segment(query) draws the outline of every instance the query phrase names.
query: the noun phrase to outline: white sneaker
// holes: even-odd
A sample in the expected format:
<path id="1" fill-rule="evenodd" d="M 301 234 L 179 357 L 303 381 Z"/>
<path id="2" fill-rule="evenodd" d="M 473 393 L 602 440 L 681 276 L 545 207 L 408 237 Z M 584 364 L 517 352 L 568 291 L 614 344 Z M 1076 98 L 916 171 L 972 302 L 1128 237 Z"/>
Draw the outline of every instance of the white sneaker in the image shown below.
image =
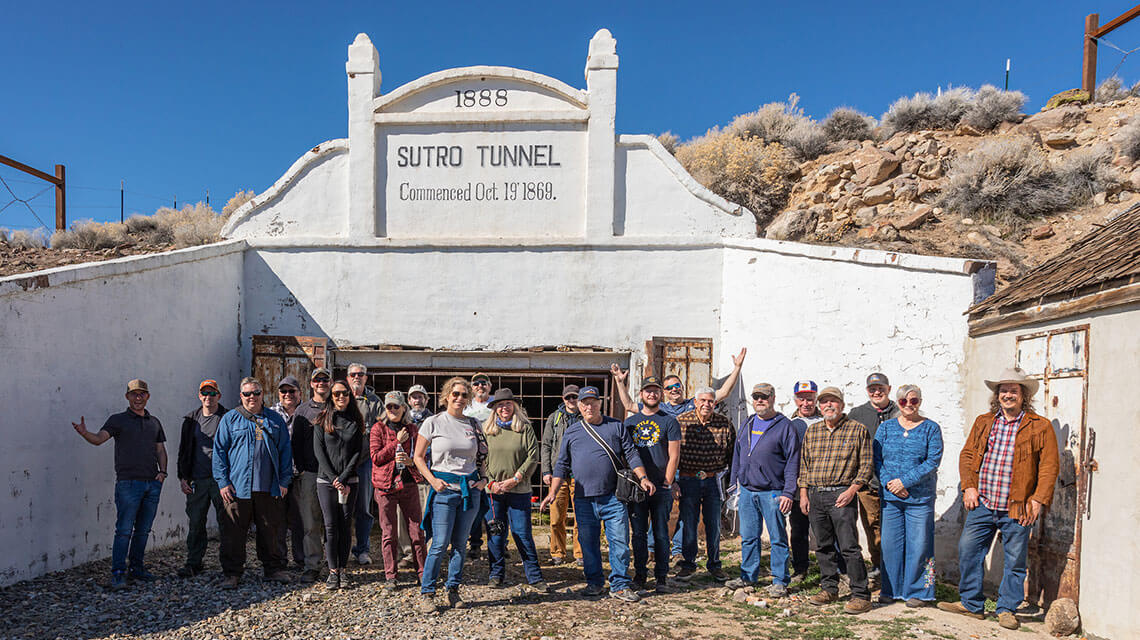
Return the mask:
<path id="1" fill-rule="evenodd" d="M 360 554 L 356 558 L 358 564 L 363 565 L 368 565 L 372 563 L 369 553 L 365 552 Z"/>

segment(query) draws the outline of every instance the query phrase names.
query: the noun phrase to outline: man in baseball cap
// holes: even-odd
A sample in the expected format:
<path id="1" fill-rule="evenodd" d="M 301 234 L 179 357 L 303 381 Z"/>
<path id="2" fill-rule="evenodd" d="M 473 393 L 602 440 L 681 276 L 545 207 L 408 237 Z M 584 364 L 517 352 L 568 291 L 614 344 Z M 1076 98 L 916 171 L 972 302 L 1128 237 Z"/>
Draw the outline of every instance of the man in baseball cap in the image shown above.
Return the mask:
<path id="1" fill-rule="evenodd" d="M 799 500 L 794 498 L 792 508 L 788 515 L 788 519 L 790 527 L 789 544 L 792 560 L 792 568 L 791 585 L 801 582 L 806 578 L 810 563 L 809 554 L 810 550 L 809 521 L 806 512 L 802 511 Z M 809 425 L 822 419 L 817 403 L 818 386 L 813 380 L 801 380 L 794 383 L 792 391 L 796 410 L 788 416 L 796 433 L 798 445 L 802 446 L 803 437 Z"/>
<path id="2" fill-rule="evenodd" d="M 568 427 L 580 419 L 578 407 L 579 385 L 567 384 L 562 391 L 563 403 L 547 417 L 540 444 L 540 465 L 543 484 L 550 485 L 553 478 L 553 466 L 556 460 L 564 434 Z M 574 482 L 572 478 L 562 484 L 550 507 L 551 528 L 550 541 L 550 549 L 552 564 L 559 565 L 564 561 L 567 548 L 567 532 L 568 508 L 574 489 Z M 572 529 L 569 539 L 576 560 L 582 561 L 581 545 L 576 543 L 576 529 Z"/>
<path id="3" fill-rule="evenodd" d="M 866 378 L 866 389 L 869 401 L 850 410 L 850 418 L 866 427 L 873 442 L 879 425 L 888 420 L 897 417 L 899 413 L 898 405 L 890 397 L 891 386 L 888 377 L 880 372 L 873 372 Z M 881 524 L 880 485 L 879 478 L 873 474 L 870 484 L 859 491 L 858 497 L 861 525 L 869 543 L 872 568 L 868 575 L 872 590 L 877 587 L 881 573 Z"/>
<path id="4" fill-rule="evenodd" d="M 214 506 L 215 518 L 219 518 L 224 508 L 217 484 L 212 475 L 213 439 L 221 419 L 227 409 L 220 404 L 219 384 L 214 380 L 206 379 L 200 383 L 198 392 L 199 406 L 185 416 L 182 423 L 177 460 L 177 473 L 182 491 L 186 496 L 186 511 L 188 516 L 187 553 L 185 565 L 178 570 L 179 577 L 192 577 L 204 571 L 204 557 L 207 547 L 206 525 L 210 506 Z"/>

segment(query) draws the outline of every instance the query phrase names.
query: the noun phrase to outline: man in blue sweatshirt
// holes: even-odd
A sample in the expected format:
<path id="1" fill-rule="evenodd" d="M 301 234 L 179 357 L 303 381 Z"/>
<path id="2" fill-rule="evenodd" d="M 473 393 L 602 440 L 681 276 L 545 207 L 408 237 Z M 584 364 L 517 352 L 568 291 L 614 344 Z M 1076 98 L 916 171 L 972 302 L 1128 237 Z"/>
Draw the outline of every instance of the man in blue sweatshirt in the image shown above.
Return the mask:
<path id="1" fill-rule="evenodd" d="M 738 506 L 742 543 L 741 577 L 727 583 L 728 588 L 739 588 L 755 584 L 759 576 L 761 553 L 761 534 L 766 525 L 770 536 L 772 584 L 767 588 L 770 595 L 780 597 L 786 595 L 789 582 L 789 551 L 785 517 L 791 511 L 798 477 L 800 441 L 790 420 L 775 411 L 774 387 L 766 382 L 754 386 L 751 395 L 754 413 L 739 431 L 734 445 L 729 485 L 738 484 Z"/>

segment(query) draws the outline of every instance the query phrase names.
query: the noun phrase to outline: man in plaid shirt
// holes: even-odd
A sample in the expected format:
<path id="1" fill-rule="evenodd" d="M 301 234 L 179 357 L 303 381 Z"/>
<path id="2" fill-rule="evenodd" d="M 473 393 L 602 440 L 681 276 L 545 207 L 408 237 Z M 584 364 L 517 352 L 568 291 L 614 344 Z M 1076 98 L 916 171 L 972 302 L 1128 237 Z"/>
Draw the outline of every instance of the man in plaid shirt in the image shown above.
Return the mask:
<path id="1" fill-rule="evenodd" d="M 816 554 L 821 573 L 821 591 L 809 599 L 813 605 L 824 605 L 838 600 L 839 554 L 844 558 L 850 580 L 851 598 L 843 609 L 849 614 L 860 614 L 871 610 L 870 592 L 857 529 L 858 513 L 856 495 L 858 490 L 869 483 L 872 475 L 872 449 L 869 434 L 865 426 L 851 419 L 843 412 L 844 402 L 842 391 L 835 387 L 826 387 L 819 393 L 818 402 L 824 419 L 808 427 L 803 439 L 798 483 L 802 511 L 807 514 L 818 543 Z"/>
<path id="2" fill-rule="evenodd" d="M 938 608 L 978 619 L 985 619 L 983 586 L 985 558 L 996 532 L 1001 530 L 1004 559 L 1003 574 L 996 608 L 999 624 L 1008 629 L 1017 629 L 1020 624 L 1014 613 L 1023 598 L 1029 533 L 1044 507 L 1050 505 L 1059 467 L 1057 441 L 1050 422 L 1033 412 L 1031 401 L 1039 383 L 1017 368 L 1006 371 L 998 380 L 985 380 L 986 385 L 993 391 L 990 411 L 975 420 L 959 461 L 964 507 L 968 512 L 959 544 L 960 584 L 960 602 L 939 603 Z"/>

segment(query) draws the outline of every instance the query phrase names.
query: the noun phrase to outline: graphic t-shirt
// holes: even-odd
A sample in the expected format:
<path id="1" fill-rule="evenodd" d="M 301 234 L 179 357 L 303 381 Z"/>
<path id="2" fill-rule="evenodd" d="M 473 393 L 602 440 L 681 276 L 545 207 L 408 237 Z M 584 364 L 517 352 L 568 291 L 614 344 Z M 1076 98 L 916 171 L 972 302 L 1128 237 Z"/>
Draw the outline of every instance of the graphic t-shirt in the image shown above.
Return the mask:
<path id="1" fill-rule="evenodd" d="M 748 425 L 750 429 L 750 441 L 749 450 L 754 449 L 759 440 L 772 424 L 776 420 L 776 416 L 770 419 L 765 420 L 753 415 L 749 421 Z"/>
<path id="2" fill-rule="evenodd" d="M 659 487 L 665 485 L 665 473 L 668 461 L 668 442 L 681 440 L 680 426 L 672 416 L 659 411 L 652 415 L 637 413 L 627 418 L 624 423 L 644 465 L 648 477 Z"/>

